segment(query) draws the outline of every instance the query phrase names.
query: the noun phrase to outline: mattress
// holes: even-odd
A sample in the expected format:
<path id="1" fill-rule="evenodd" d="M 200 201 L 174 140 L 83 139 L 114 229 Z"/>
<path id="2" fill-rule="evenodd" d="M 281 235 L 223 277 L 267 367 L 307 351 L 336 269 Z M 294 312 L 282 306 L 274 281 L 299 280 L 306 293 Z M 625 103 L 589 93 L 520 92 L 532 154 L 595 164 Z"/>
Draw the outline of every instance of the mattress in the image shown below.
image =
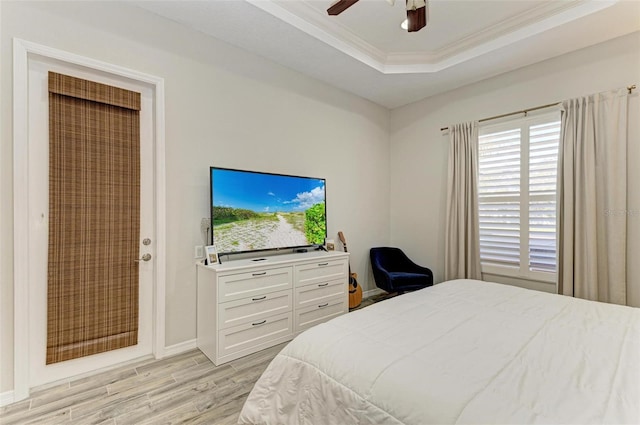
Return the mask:
<path id="1" fill-rule="evenodd" d="M 640 423 L 640 309 L 594 302 L 493 283 L 470 280 L 454 280 L 384 301 L 321 324 L 301 334 L 277 355 L 253 388 L 240 414 L 239 423 L 248 424 L 481 424 Z"/>

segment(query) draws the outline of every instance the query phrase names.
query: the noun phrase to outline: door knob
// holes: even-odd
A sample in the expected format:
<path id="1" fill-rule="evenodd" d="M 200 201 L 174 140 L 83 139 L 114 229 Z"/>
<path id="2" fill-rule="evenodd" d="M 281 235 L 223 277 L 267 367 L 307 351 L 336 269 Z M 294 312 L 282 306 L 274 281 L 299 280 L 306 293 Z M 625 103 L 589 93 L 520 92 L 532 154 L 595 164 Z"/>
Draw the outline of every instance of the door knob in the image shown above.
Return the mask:
<path id="1" fill-rule="evenodd" d="M 139 262 L 143 261 L 147 262 L 148 261 L 152 258 L 151 254 L 147 253 L 146 253 L 139 259 L 134 260 L 135 262 Z"/>

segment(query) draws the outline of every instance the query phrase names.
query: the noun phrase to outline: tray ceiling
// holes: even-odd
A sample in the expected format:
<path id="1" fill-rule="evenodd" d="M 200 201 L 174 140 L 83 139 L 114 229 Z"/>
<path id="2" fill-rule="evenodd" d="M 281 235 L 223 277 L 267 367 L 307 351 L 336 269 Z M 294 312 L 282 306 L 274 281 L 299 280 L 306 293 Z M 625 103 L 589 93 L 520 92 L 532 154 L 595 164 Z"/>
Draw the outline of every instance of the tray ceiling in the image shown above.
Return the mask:
<path id="1" fill-rule="evenodd" d="M 394 108 L 511 70 L 640 30 L 640 2 L 632 0 L 613 1 L 557 0 L 429 0 L 429 20 L 427 26 L 418 32 L 408 33 L 399 27 L 405 16 L 404 1 L 398 0 L 393 7 L 385 0 L 361 0 L 338 16 L 327 16 L 326 11 L 333 1 L 315 0 L 218 0 L 214 1 L 146 1 L 137 3 L 140 7 L 353 93 L 389 108 Z"/>

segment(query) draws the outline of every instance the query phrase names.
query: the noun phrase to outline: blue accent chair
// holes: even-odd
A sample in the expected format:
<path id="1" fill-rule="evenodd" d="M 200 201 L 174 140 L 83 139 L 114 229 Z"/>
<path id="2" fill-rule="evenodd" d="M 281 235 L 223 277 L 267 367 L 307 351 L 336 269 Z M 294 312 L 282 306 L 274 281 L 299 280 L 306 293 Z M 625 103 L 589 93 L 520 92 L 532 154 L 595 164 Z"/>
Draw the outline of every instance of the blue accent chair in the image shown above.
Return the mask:
<path id="1" fill-rule="evenodd" d="M 390 293 L 396 292 L 401 293 L 421 289 L 433 285 L 433 274 L 430 269 L 418 265 L 408 258 L 401 249 L 392 247 L 375 247 L 370 249 L 370 256 L 374 279 L 377 286 L 378 287 Z"/>

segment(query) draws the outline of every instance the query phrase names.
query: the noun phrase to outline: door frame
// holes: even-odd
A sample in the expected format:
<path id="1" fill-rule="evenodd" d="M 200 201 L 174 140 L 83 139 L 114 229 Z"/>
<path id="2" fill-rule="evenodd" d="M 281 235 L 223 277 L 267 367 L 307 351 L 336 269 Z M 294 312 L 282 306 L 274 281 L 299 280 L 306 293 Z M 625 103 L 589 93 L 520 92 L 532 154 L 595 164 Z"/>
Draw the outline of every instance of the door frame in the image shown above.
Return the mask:
<path id="1" fill-rule="evenodd" d="M 28 107 L 28 57 L 34 55 L 85 67 L 93 70 L 131 79 L 152 86 L 154 94 L 154 134 L 153 141 L 155 153 L 153 160 L 154 174 L 154 200 L 156 251 L 153 264 L 154 286 L 153 291 L 152 340 L 152 351 L 155 358 L 162 358 L 165 354 L 165 324 L 166 246 L 166 206 L 165 127 L 164 79 L 151 75 L 24 40 L 13 38 L 13 163 L 14 243 L 14 382 L 13 401 L 18 401 L 29 397 L 29 367 L 30 353 L 29 322 L 30 318 L 29 307 L 29 204 L 28 199 L 29 177 L 28 138 L 29 130 Z"/>

